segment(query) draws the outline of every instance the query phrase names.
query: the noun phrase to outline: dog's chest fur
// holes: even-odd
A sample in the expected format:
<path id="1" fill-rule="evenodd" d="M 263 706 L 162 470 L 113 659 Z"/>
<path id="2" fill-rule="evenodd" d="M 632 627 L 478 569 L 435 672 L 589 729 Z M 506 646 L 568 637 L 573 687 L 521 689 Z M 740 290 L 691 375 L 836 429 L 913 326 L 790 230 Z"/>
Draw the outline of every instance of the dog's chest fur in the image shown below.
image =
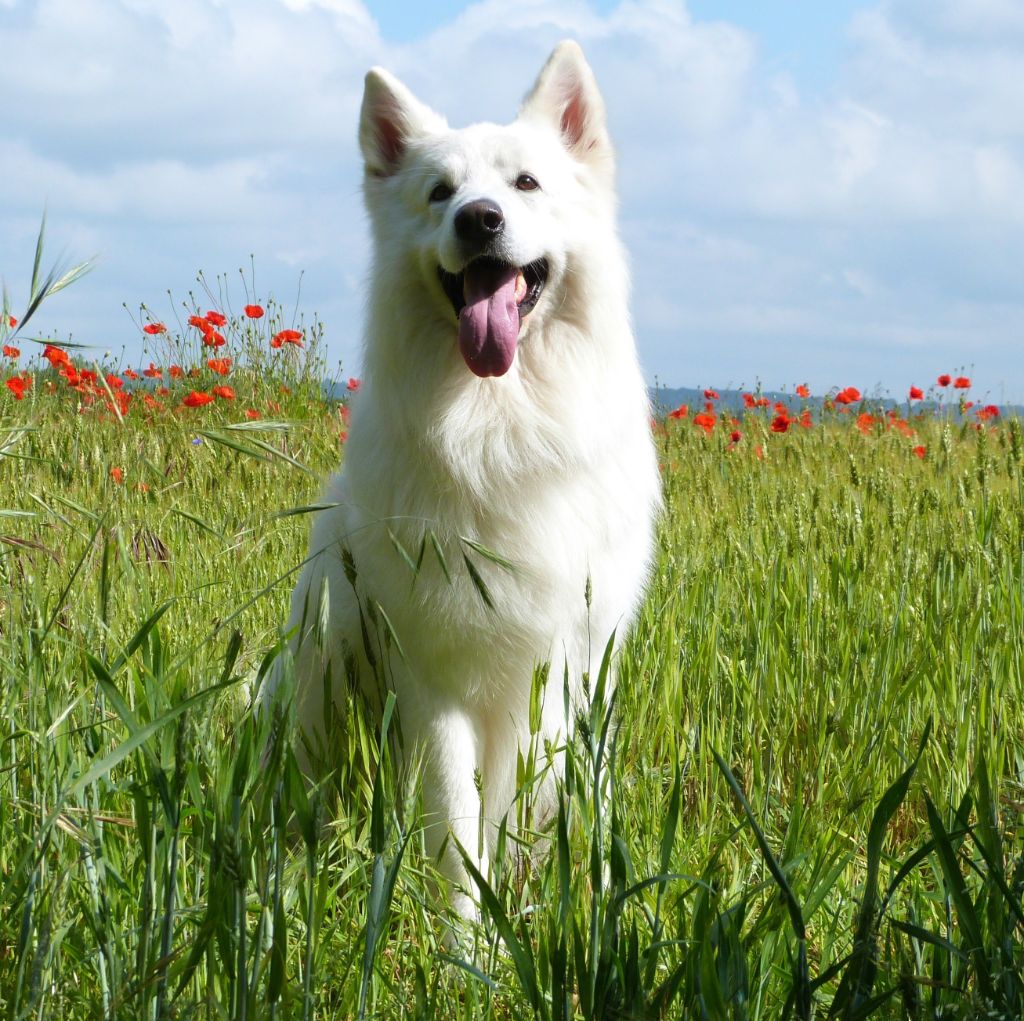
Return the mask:
<path id="1" fill-rule="evenodd" d="M 333 482 L 328 499 L 348 506 L 347 539 L 358 569 L 366 568 L 365 586 L 390 611 L 397 633 L 408 636 L 423 675 L 433 683 L 454 684 L 483 698 L 502 689 L 503 663 L 522 688 L 524 663 L 568 657 L 575 672 L 591 668 L 591 648 L 599 654 L 611 631 L 629 621 L 649 558 L 652 459 L 644 412 L 635 386 L 615 395 L 579 400 L 589 380 L 575 376 L 564 380 L 568 393 L 536 395 L 525 380 L 467 381 L 464 390 L 439 388 L 423 400 L 409 398 L 401 410 L 369 389 L 359 394 L 346 470 Z M 473 546 L 477 543 L 512 565 L 505 568 Z M 420 565 L 413 573 L 398 547 Z M 589 578 L 592 597 L 588 608 L 584 595 Z"/>

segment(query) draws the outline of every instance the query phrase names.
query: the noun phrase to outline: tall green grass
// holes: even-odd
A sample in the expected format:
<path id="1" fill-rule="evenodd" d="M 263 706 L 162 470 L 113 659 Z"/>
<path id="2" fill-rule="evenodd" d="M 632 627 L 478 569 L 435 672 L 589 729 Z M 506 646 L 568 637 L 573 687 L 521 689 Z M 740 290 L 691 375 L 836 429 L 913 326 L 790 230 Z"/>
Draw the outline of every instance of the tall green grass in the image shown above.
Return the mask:
<path id="1" fill-rule="evenodd" d="M 623 652 L 613 712 L 606 712 L 597 677 L 592 711 L 577 721 L 556 816 L 531 864 L 477 877 L 482 926 L 455 939 L 422 846 L 414 771 L 393 761 L 383 732 L 353 703 L 334 773 L 316 790 L 302 782 L 284 717 L 250 713 L 250 690 L 274 653 L 321 478 L 339 461 L 340 417 L 312 391 L 282 394 L 272 380 L 239 375 L 234 385 L 255 401 L 280 400 L 277 422 L 239 423 L 232 407 L 215 406 L 149 420 L 75 413 L 55 397 L 0 407 L 0 1009 L 10 1018 L 312 1017 L 537 1018 L 1020 1017 L 1024 1009 L 1022 776 L 1024 744 L 1024 509 L 1020 423 L 982 432 L 933 420 L 915 424 L 930 456 L 921 462 L 895 433 L 862 434 L 840 417 L 777 437 L 751 415 L 739 446 L 674 421 L 658 437 L 666 490 L 657 569 L 644 610 Z M 523 814 L 537 758 L 521 763 Z"/>
<path id="2" fill-rule="evenodd" d="M 913 458 L 905 435 L 852 428 L 841 414 L 777 436 L 760 416 L 747 417 L 739 444 L 673 420 L 657 432 L 666 488 L 657 567 L 645 608 L 622 654 L 612 697 L 608 653 L 568 742 L 555 819 L 536 834 L 530 792 L 547 754 L 534 743 L 519 763 L 518 825 L 498 837 L 515 850 L 485 877 L 466 858 L 482 913 L 478 928 L 454 927 L 422 842 L 415 763 L 393 755 L 393 700 L 377 723 L 357 701 L 341 709 L 332 774 L 310 787 L 298 767 L 286 685 L 275 712 L 253 714 L 250 697 L 275 656 L 286 656 L 279 631 L 320 483 L 342 454 L 345 421 L 322 398 L 318 358 L 265 357 L 266 325 L 237 320 L 239 349 L 253 355 L 231 375 L 239 403 L 265 415 L 251 422 L 228 403 L 187 410 L 174 392 L 156 409 L 104 413 L 102 396 L 77 408 L 56 373 L 39 375 L 22 402 L 0 393 L 0 1003 L 7 1018 L 715 1018 L 1017 1018 L 1024 1014 L 1023 662 L 1024 658 L 1024 459 L 1019 421 L 984 430 L 927 418 L 913 423 L 928 459 Z M 84 269 L 41 275 L 41 231 L 27 315 Z M 564 679 L 536 676 L 554 698 Z"/>

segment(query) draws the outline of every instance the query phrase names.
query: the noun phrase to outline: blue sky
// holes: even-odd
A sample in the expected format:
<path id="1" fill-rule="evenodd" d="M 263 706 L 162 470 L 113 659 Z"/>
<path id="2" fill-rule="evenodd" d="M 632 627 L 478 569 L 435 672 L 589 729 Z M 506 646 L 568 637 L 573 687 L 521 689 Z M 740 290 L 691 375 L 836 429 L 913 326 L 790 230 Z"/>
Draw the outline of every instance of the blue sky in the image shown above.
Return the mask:
<path id="1" fill-rule="evenodd" d="M 694 18 L 730 21 L 753 34 L 766 66 L 790 72 L 800 86 L 816 91 L 828 89 L 833 83 L 846 46 L 846 27 L 855 11 L 864 5 L 845 0 L 784 0 L 780 2 L 752 2 L 748 0 L 691 0 L 688 7 Z"/>
<path id="2" fill-rule="evenodd" d="M 96 271 L 43 308 L 38 327 L 137 362 L 143 342 L 121 303 L 169 318 L 203 273 L 233 280 L 253 255 L 259 292 L 292 303 L 302 273 L 301 310 L 324 320 L 331 361 L 358 373 L 367 243 L 355 133 L 363 73 L 372 64 L 385 64 L 456 126 L 478 119 L 509 120 L 554 43 L 568 35 L 580 40 L 602 87 L 619 156 L 622 234 L 631 255 L 637 340 L 648 377 L 672 385 L 855 386 L 903 395 L 910 383 L 927 387 L 940 372 L 969 372 L 981 398 L 1024 402 L 1024 5 L 1018 0 L 899 0 L 753 3 L 742 0 L 481 0 L 477 3 L 367 4 L 352 0 L 0 0 L 0 270 L 17 304 L 24 300 L 39 214 L 47 205 L 52 253 L 100 256 Z"/>
<path id="3" fill-rule="evenodd" d="M 690 0 L 687 6 L 692 16 L 699 20 L 732 22 L 754 34 L 768 64 L 790 71 L 798 81 L 816 88 L 826 87 L 832 82 L 843 50 L 846 26 L 853 13 L 865 5 L 849 0 L 787 0 L 760 2 L 753 0 Z M 470 5 L 460 0 L 435 0 L 429 4 L 416 5 L 400 2 L 372 3 L 369 7 L 384 36 L 395 42 L 410 42 L 447 24 Z M 605 16 L 617 7 L 615 0 L 595 0 L 588 6 L 596 12 Z"/>

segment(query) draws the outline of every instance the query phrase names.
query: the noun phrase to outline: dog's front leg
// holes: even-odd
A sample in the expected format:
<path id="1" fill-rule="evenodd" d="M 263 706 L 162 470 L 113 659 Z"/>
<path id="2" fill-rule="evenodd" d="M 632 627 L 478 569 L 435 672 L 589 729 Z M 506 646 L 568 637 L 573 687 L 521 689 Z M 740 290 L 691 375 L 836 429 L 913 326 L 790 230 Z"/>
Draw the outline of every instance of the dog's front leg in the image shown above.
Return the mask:
<path id="1" fill-rule="evenodd" d="M 480 762 L 479 738 L 471 718 L 461 709 L 450 707 L 434 712 L 421 722 L 418 738 L 423 757 L 422 790 L 427 851 L 438 861 L 441 872 L 450 881 L 452 906 L 464 919 L 478 919 L 475 891 L 464 864 L 463 851 L 479 870 L 484 871 L 487 858 L 484 834 L 481 825 L 481 803 L 478 781 Z"/>

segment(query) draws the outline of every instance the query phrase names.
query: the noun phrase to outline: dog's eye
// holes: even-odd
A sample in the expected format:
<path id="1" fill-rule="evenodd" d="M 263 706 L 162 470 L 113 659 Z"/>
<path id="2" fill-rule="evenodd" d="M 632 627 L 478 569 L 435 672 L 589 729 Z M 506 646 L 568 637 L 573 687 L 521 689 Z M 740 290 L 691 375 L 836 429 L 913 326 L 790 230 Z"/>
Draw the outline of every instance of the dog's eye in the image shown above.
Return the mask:
<path id="1" fill-rule="evenodd" d="M 434 187 L 429 196 L 429 202 L 433 203 L 446 201 L 453 195 L 453 190 L 447 183 L 441 182 Z"/>
<path id="2" fill-rule="evenodd" d="M 516 190 L 525 191 L 531 191 L 538 190 L 540 186 L 536 179 L 527 173 L 524 173 L 519 175 L 515 183 Z"/>

